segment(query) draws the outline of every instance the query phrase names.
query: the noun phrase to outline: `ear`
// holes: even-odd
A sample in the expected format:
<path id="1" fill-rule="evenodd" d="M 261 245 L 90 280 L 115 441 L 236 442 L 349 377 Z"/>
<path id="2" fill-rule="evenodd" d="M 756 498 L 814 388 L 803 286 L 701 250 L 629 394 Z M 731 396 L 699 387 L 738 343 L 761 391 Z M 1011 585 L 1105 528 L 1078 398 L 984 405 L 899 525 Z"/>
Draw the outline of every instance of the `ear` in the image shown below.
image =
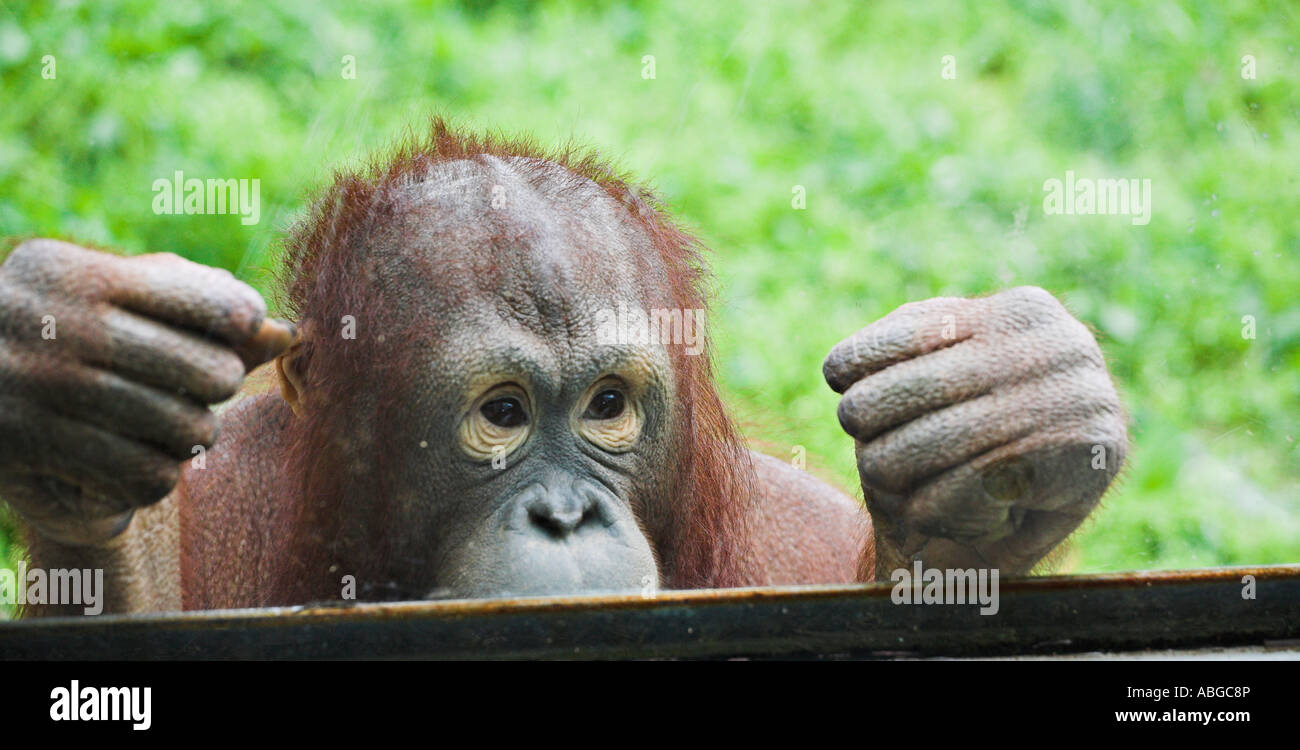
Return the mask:
<path id="1" fill-rule="evenodd" d="M 275 364 L 279 379 L 282 398 L 286 401 L 296 415 L 301 415 L 304 397 L 303 378 L 300 370 L 301 362 L 299 358 L 301 351 L 301 344 L 296 344 L 275 360 Z"/>

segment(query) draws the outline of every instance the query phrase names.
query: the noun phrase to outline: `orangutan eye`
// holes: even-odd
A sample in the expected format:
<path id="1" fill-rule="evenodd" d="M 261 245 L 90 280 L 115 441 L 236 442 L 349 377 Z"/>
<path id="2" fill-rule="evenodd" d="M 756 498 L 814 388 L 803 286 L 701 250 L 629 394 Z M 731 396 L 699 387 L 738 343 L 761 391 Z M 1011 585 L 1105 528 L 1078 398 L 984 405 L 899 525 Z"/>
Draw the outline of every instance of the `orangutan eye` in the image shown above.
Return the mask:
<path id="1" fill-rule="evenodd" d="M 480 410 L 484 418 L 493 425 L 504 428 L 514 428 L 524 426 L 528 421 L 528 416 L 523 405 L 517 397 L 504 397 L 491 400 L 483 404 Z"/>
<path id="2" fill-rule="evenodd" d="M 625 398 L 622 392 L 614 389 L 606 389 L 595 395 L 588 406 L 583 416 L 585 419 L 602 420 L 614 419 L 620 416 L 625 408 Z"/>
<path id="3" fill-rule="evenodd" d="M 575 431 L 589 442 L 606 451 L 617 453 L 626 452 L 635 445 L 639 437 L 642 425 L 641 409 L 635 397 L 629 395 L 625 384 L 614 378 L 606 378 L 591 386 L 587 392 L 586 406 L 574 423 Z"/>
<path id="4" fill-rule="evenodd" d="M 526 390 L 515 384 L 507 383 L 493 388 L 479 397 L 460 424 L 460 441 L 464 450 L 475 459 L 486 460 L 512 452 L 526 441 L 531 432 L 530 417 L 531 401 Z"/>

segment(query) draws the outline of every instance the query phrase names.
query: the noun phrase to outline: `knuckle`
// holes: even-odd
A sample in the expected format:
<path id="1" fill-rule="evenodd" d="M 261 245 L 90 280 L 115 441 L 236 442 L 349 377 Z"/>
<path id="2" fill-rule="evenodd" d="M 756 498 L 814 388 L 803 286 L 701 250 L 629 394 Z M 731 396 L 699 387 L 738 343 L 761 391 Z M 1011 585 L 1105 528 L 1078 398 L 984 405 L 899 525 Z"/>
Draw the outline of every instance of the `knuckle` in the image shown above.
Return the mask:
<path id="1" fill-rule="evenodd" d="M 30 261 L 30 256 L 34 253 L 39 240 L 25 240 L 18 244 L 9 254 L 6 261 L 6 266 L 12 269 Z"/>
<path id="2" fill-rule="evenodd" d="M 837 413 L 842 428 L 856 439 L 864 440 L 874 435 L 876 408 L 879 403 L 880 390 L 875 385 L 874 381 L 861 380 L 848 389 L 840 402 Z"/>
<path id="3" fill-rule="evenodd" d="M 10 253 L 3 266 L 6 276 L 17 284 L 27 286 L 38 285 L 52 276 L 62 264 L 59 260 L 62 254 L 58 243 L 37 239 L 24 241 Z"/>
<path id="4" fill-rule="evenodd" d="M 112 257 L 68 242 L 47 238 L 33 238 L 20 243 L 10 254 L 9 261 L 25 267 L 34 268 L 45 268 L 52 267 L 74 269 L 80 266 L 70 265 L 75 261 L 83 261 L 91 258 Z"/>
<path id="5" fill-rule="evenodd" d="M 251 336 L 255 333 L 267 315 L 267 306 L 261 294 L 245 283 L 232 278 L 227 280 L 227 287 L 229 291 L 225 293 L 224 307 L 231 323 L 236 329 L 244 332 Z"/>
<path id="6" fill-rule="evenodd" d="M 208 409 L 185 403 L 179 405 L 172 413 L 162 417 L 166 426 L 166 433 L 169 437 L 167 447 L 173 455 L 183 458 L 189 458 L 195 446 L 210 447 L 215 443 L 219 428 L 218 419 Z"/>
<path id="7" fill-rule="evenodd" d="M 823 375 L 827 381 L 831 380 L 840 366 L 840 362 L 843 356 L 839 350 L 838 344 L 831 349 L 823 359 L 822 368 Z"/>
<path id="8" fill-rule="evenodd" d="M 882 488 L 886 486 L 883 470 L 884 466 L 883 453 L 879 445 L 875 443 L 859 443 L 856 448 L 856 463 L 863 482 L 872 486 Z"/>
<path id="9" fill-rule="evenodd" d="M 899 306 L 896 310 L 914 314 L 927 312 L 926 311 L 938 304 L 950 299 L 942 297 L 930 297 L 930 298 L 911 300 Z"/>
<path id="10" fill-rule="evenodd" d="M 190 260 L 172 251 L 161 251 L 132 256 L 124 259 L 131 263 L 140 266 L 166 266 L 169 273 L 188 272 L 205 272 L 201 269 L 213 271 L 218 270 Z"/>
<path id="11" fill-rule="evenodd" d="M 870 509 L 874 518 L 884 521 L 888 521 L 891 526 L 897 523 L 906 510 L 908 498 L 902 493 L 884 488 L 878 485 L 867 485 L 864 479 L 864 501 Z"/>
<path id="12" fill-rule="evenodd" d="M 161 350 L 157 354 L 165 370 L 174 373 L 170 380 L 177 394 L 191 397 L 210 403 L 223 400 L 234 394 L 242 384 L 245 372 L 242 360 L 232 349 L 214 342 L 191 340 L 184 340 L 178 348 Z"/>
<path id="13" fill-rule="evenodd" d="M 882 332 L 881 320 L 863 328 L 834 345 L 824 360 L 822 370 L 825 380 L 835 392 L 843 393 L 857 381 L 866 363 L 865 359 L 881 348 Z"/>
<path id="14" fill-rule="evenodd" d="M 869 438 L 868 431 L 871 425 L 877 391 L 868 381 L 863 380 L 856 383 L 846 391 L 837 408 L 837 413 L 842 429 L 857 439 Z"/>
<path id="15" fill-rule="evenodd" d="M 264 299 L 258 291 L 248 284 L 232 277 L 231 281 L 239 298 L 240 303 L 246 307 L 259 314 L 264 315 L 266 311 L 266 304 Z"/>
<path id="16" fill-rule="evenodd" d="M 1087 325 L 1071 316 L 1067 316 L 1064 322 L 1071 338 L 1081 347 L 1087 350 L 1096 360 L 1098 364 L 1105 365 L 1102 357 L 1100 347 L 1093 332 Z"/>
<path id="17" fill-rule="evenodd" d="M 859 478 L 864 488 L 869 488 L 874 493 L 901 496 L 905 488 L 904 483 L 891 473 L 879 454 L 874 451 L 859 452 L 857 463 Z"/>
<path id="18" fill-rule="evenodd" d="M 62 300 L 90 301 L 97 298 L 104 293 L 108 280 L 112 275 L 115 263 L 126 262 L 124 258 L 56 240 L 37 239 L 23 242 L 12 252 L 2 267 L 3 277 L 9 284 L 0 297 L 14 297 L 26 295 L 43 301 Z"/>
<path id="19" fill-rule="evenodd" d="M 859 334 L 854 335 L 841 340 L 831 347 L 826 356 L 823 365 L 824 369 L 838 367 L 847 359 L 853 350 L 854 342 L 854 338 Z"/>
<path id="20" fill-rule="evenodd" d="M 972 305 L 978 301 L 955 297 L 942 296 L 908 302 L 900 306 L 896 311 L 905 314 L 899 317 L 927 319 L 936 315 L 948 313 L 960 308 Z"/>
<path id="21" fill-rule="evenodd" d="M 1052 295 L 1039 287 L 1023 286 L 1010 289 L 988 298 L 990 306 L 990 312 L 994 319 L 993 328 L 1008 333 L 1021 333 L 1059 321 L 1063 318 L 1070 317 L 1060 302 Z"/>
<path id="22" fill-rule="evenodd" d="M 852 399 L 851 395 L 846 395 L 840 400 L 837 410 L 837 417 L 842 428 L 845 432 L 851 435 L 856 436 L 859 426 L 857 411 L 856 406 Z"/>
<path id="23" fill-rule="evenodd" d="M 162 455 L 149 454 L 137 460 L 127 475 L 128 488 L 131 496 L 147 503 L 157 501 L 165 497 L 175 488 L 180 478 L 180 465 L 174 460 Z"/>
<path id="24" fill-rule="evenodd" d="M 219 429 L 219 424 L 216 416 L 206 409 L 201 409 L 195 414 L 188 415 L 183 422 L 183 429 L 180 441 L 176 447 L 182 455 L 188 457 L 195 446 L 210 447 L 215 443 Z"/>
<path id="25" fill-rule="evenodd" d="M 1064 312 L 1064 307 L 1054 295 L 1040 287 L 1034 286 L 1020 286 L 1009 291 L 1009 298 L 1014 304 L 1032 309 L 1045 316 L 1052 315 L 1058 315 Z"/>
<path id="26" fill-rule="evenodd" d="M 1041 303 L 1051 303 L 1056 301 L 1055 297 L 1041 287 L 1030 285 L 1022 285 L 1011 289 L 1007 293 L 1013 297 L 1025 301 L 1033 301 Z"/>
<path id="27" fill-rule="evenodd" d="M 914 320 L 924 315 L 929 306 L 925 304 L 931 300 L 914 300 L 902 304 L 884 318 L 879 322 L 887 321 L 896 324 L 906 321 Z"/>
<path id="28" fill-rule="evenodd" d="M 7 262 L 17 265 L 26 265 L 50 261 L 57 256 L 62 254 L 64 243 L 42 238 L 26 240 L 17 245 L 10 254 Z"/>
<path id="29" fill-rule="evenodd" d="M 204 391 L 201 395 L 211 402 L 222 401 L 232 397 L 241 387 L 245 374 L 243 362 L 232 350 L 222 349 L 212 359 L 203 372 L 205 383 Z"/>
<path id="30" fill-rule="evenodd" d="M 822 369 L 823 377 L 832 388 L 838 392 L 843 392 L 849 384 L 848 379 L 849 358 L 851 350 L 839 343 L 826 357 L 823 362 Z"/>

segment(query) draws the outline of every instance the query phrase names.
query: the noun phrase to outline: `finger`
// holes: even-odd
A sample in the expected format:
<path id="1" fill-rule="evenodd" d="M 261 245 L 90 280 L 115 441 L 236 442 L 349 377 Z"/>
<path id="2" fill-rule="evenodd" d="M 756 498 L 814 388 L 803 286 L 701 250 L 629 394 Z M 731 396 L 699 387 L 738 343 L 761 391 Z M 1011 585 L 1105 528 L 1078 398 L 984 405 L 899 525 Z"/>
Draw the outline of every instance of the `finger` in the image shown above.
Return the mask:
<path id="1" fill-rule="evenodd" d="M 102 294 L 117 274 L 114 268 L 122 263 L 122 257 L 80 247 L 70 243 L 52 239 L 38 238 L 25 241 L 12 251 L 4 264 L 5 268 L 22 281 L 20 286 L 42 293 L 57 291 L 70 296 L 95 297 Z"/>
<path id="2" fill-rule="evenodd" d="M 925 480 L 994 449 L 1036 433 L 1071 425 L 1082 431 L 1102 414 L 1111 414 L 1116 407 L 1113 387 L 1106 373 L 1089 366 L 1065 370 L 926 414 L 865 443 L 859 442 L 856 449 L 859 472 L 863 483 L 891 493 L 906 494 Z"/>
<path id="3" fill-rule="evenodd" d="M 14 392 L 25 394 L 53 412 L 156 447 L 178 461 L 192 457 L 194 446 L 210 447 L 215 441 L 218 430 L 218 420 L 212 412 L 188 398 L 180 397 L 127 379 L 115 373 L 80 364 L 55 362 L 36 371 L 23 370 Z"/>
<path id="4" fill-rule="evenodd" d="M 297 328 L 289 321 L 267 318 L 257 333 L 250 339 L 236 346 L 235 350 L 243 362 L 246 371 L 251 371 L 258 366 L 283 354 L 298 338 Z"/>
<path id="5" fill-rule="evenodd" d="M 80 489 L 51 477 L 41 477 L 25 474 L 0 474 L 0 480 L 8 487 L 6 499 L 13 510 L 43 537 L 70 546 L 100 546 L 125 531 L 134 515 L 134 508 L 118 512 L 114 512 L 95 502 L 76 504 L 84 510 L 71 515 L 63 508 L 69 507 L 66 498 L 82 497 Z"/>
<path id="6" fill-rule="evenodd" d="M 56 240 L 39 239 L 25 242 L 13 251 L 5 265 L 23 278 L 25 284 L 40 292 L 58 292 L 58 296 L 86 297 L 95 300 L 104 300 L 144 315 L 234 344 L 244 342 L 257 334 L 266 315 L 265 301 L 255 290 L 234 278 L 229 271 L 192 262 L 171 253 L 150 254 L 126 258 L 92 250 Z"/>
<path id="7" fill-rule="evenodd" d="M 909 531 L 951 539 L 965 543 L 986 543 L 1013 536 L 1025 536 L 1014 553 L 1025 555 L 1041 546 L 1049 546 L 1063 537 L 1062 524 L 1072 528 L 1091 511 L 1111 477 L 1105 471 L 1088 471 L 1094 448 L 1088 437 L 1065 429 L 1046 435 L 1036 435 L 1002 446 L 944 473 L 921 485 L 912 495 L 903 512 L 904 522 Z"/>
<path id="8" fill-rule="evenodd" d="M 234 344 L 243 344 L 258 335 L 266 315 L 266 304 L 260 294 L 225 270 L 194 263 L 171 254 L 155 254 L 132 257 L 124 264 L 109 293 L 109 301 L 140 314 Z"/>
<path id="9" fill-rule="evenodd" d="M 861 378 L 895 364 L 971 338 L 978 327 L 985 308 L 984 299 L 935 298 L 906 304 L 835 345 L 824 361 L 823 373 L 830 387 L 841 394 Z"/>
<path id="10" fill-rule="evenodd" d="M 945 407 L 985 395 L 995 388 L 1082 366 L 1103 367 L 1099 352 L 1092 346 L 1079 346 L 1075 332 L 1057 325 L 1016 336 L 996 336 L 971 339 L 894 365 L 858 380 L 845 393 L 838 407 L 839 420 L 845 431 L 860 441 L 867 442 L 888 430 Z"/>
<path id="11" fill-rule="evenodd" d="M 1012 521 L 999 530 L 958 540 L 916 532 L 898 544 L 900 551 L 909 558 L 918 558 L 924 561 L 941 560 L 951 567 L 963 568 L 978 567 L 997 567 L 1004 574 L 1012 575 L 1027 573 L 1035 564 L 1061 543 L 1086 517 L 1089 511 L 1021 511 L 1014 505 L 1011 510 Z"/>
<path id="12" fill-rule="evenodd" d="M 966 299 L 945 297 L 904 304 L 883 318 L 836 345 L 823 363 L 823 372 L 829 385 L 837 392 L 842 393 L 859 379 L 895 364 L 963 341 L 979 334 L 1020 333 L 1053 321 L 1073 319 L 1057 299 L 1040 287 L 1021 286 L 985 298 Z"/>
<path id="13" fill-rule="evenodd" d="M 79 488 L 89 496 L 78 500 L 88 507 L 66 508 L 69 515 L 85 514 L 89 517 L 102 517 L 155 502 L 166 496 L 179 481 L 180 467 L 176 460 L 151 447 L 88 424 L 61 416 L 22 399 L 0 396 L 0 426 L 3 432 L 5 468 L 7 472 L 19 471 L 50 478 Z"/>
<path id="14" fill-rule="evenodd" d="M 1042 288 L 1031 286 L 1022 286 L 1006 290 L 985 298 L 993 313 L 989 328 L 1006 333 L 1025 331 L 1049 322 L 1065 319 L 1075 320 L 1057 298 Z"/>
<path id="15" fill-rule="evenodd" d="M 102 328 L 83 350 L 83 361 L 97 365 L 139 382 L 206 403 L 215 403 L 231 397 L 239 388 L 245 374 L 244 364 L 232 350 L 195 334 L 180 330 L 118 308 L 108 308 L 101 317 Z"/>

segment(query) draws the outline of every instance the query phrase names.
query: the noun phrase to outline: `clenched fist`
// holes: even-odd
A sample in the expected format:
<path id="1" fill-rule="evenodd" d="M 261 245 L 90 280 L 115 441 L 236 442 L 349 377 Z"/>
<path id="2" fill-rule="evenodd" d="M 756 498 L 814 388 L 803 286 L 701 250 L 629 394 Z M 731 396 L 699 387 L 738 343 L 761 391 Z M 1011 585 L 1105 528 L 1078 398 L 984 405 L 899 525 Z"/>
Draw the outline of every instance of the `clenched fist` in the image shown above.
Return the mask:
<path id="1" fill-rule="evenodd" d="M 18 246 L 0 269 L 0 496 L 46 537 L 68 544 L 95 544 L 111 538 L 126 526 L 134 509 L 161 500 L 177 484 L 181 462 L 215 441 L 219 423 L 206 406 L 227 399 L 238 390 L 247 371 L 284 350 L 295 333 L 289 324 L 266 320 L 266 305 L 258 293 L 223 270 L 198 265 L 170 254 L 118 257 L 51 240 L 33 240 Z"/>
<path id="2" fill-rule="evenodd" d="M 1087 517 L 1119 469 L 1127 447 L 1125 416 L 1092 333 L 1048 293 L 1036 287 L 1019 287 L 984 299 L 937 298 L 905 305 L 835 346 L 824 362 L 824 375 L 832 388 L 843 395 L 838 410 L 841 425 L 855 440 L 859 473 L 876 531 L 875 576 L 887 580 L 891 571 L 920 559 L 928 567 L 996 567 L 1009 574 L 1027 571 Z"/>

